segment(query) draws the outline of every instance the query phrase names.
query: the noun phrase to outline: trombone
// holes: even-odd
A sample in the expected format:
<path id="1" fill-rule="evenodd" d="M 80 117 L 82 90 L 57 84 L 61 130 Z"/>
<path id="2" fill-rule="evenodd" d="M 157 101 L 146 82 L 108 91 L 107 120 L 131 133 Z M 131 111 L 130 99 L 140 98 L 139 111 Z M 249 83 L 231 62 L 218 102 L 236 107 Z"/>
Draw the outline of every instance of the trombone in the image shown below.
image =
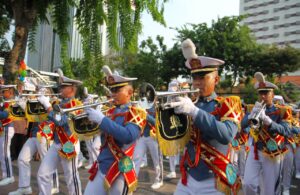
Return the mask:
<path id="1" fill-rule="evenodd" d="M 159 99 L 161 99 L 165 97 L 179 96 L 180 95 L 194 94 L 199 92 L 199 89 L 193 90 L 177 91 L 173 92 L 165 91 L 155 91 L 154 87 L 149 83 L 145 83 L 140 87 L 139 92 L 139 99 L 140 97 L 139 103 L 144 109 L 148 109 L 152 107 L 155 102 Z M 167 109 L 171 108 L 171 106 L 170 102 L 165 103 L 161 102 L 159 102 L 159 104 L 162 108 L 163 109 Z M 194 102 L 194 103 L 197 102 L 197 98 Z"/>

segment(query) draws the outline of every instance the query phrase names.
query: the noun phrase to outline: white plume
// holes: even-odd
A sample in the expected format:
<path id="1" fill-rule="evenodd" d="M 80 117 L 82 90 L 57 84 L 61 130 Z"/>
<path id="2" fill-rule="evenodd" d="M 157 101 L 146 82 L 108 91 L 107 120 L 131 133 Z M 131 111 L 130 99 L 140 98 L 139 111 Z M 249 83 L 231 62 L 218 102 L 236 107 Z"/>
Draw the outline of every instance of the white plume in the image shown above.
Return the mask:
<path id="1" fill-rule="evenodd" d="M 196 58 L 199 56 L 196 53 L 196 48 L 194 44 L 191 40 L 192 39 L 187 39 L 183 41 L 182 44 L 182 51 L 184 56 L 187 60 Z"/>
<path id="2" fill-rule="evenodd" d="M 256 78 L 257 82 L 261 82 L 265 83 L 265 79 L 263 74 L 260 72 L 256 72 L 254 76 Z"/>
<path id="3" fill-rule="evenodd" d="M 110 68 L 108 67 L 110 66 L 105 65 L 102 67 L 102 71 L 107 75 L 105 76 L 111 76 L 112 74 L 112 72 Z"/>
<path id="4" fill-rule="evenodd" d="M 59 77 L 63 77 L 64 76 L 63 71 L 59 68 L 58 70 L 57 68 L 57 72 L 59 76 Z"/>

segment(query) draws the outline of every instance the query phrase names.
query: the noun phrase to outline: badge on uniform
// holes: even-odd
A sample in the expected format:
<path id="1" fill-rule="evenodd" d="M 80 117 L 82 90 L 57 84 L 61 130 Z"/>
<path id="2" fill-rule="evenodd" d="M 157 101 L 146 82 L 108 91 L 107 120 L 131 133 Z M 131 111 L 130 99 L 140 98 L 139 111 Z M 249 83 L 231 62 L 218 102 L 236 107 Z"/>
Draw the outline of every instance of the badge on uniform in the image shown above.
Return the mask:
<path id="1" fill-rule="evenodd" d="M 227 164 L 226 169 L 226 176 L 229 184 L 232 185 L 234 184 L 237 178 L 237 175 L 236 170 L 232 164 Z"/>
<path id="2" fill-rule="evenodd" d="M 72 142 L 68 141 L 65 143 L 64 142 L 62 149 L 64 153 L 69 154 L 74 152 L 75 150 L 75 148 Z"/>
<path id="3" fill-rule="evenodd" d="M 49 126 L 50 125 L 45 125 L 42 130 L 44 134 L 45 133 L 47 135 L 52 132 Z"/>
<path id="4" fill-rule="evenodd" d="M 239 143 L 237 139 L 233 139 L 231 143 L 232 147 L 238 147 L 239 145 Z"/>
<path id="5" fill-rule="evenodd" d="M 118 163 L 118 168 L 120 172 L 125 173 L 126 173 L 132 170 L 133 168 L 133 163 L 131 159 L 129 158 L 131 157 L 125 156 L 121 158 Z"/>
<path id="6" fill-rule="evenodd" d="M 269 139 L 266 144 L 267 148 L 270 152 L 276 151 L 278 148 L 276 141 L 272 139 Z"/>

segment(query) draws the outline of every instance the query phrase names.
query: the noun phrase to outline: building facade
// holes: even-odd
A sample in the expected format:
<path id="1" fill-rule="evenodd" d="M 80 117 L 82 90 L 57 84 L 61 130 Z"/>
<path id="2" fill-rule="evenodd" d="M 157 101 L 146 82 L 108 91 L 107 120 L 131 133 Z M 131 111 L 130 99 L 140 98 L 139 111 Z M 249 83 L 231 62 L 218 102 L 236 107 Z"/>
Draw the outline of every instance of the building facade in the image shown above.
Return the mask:
<path id="1" fill-rule="evenodd" d="M 287 44 L 291 46 L 296 48 L 300 48 L 300 0 L 240 0 L 240 15 L 247 15 L 247 18 L 242 22 L 250 27 L 258 43 L 267 44 L 275 44 L 279 46 L 283 46 Z"/>

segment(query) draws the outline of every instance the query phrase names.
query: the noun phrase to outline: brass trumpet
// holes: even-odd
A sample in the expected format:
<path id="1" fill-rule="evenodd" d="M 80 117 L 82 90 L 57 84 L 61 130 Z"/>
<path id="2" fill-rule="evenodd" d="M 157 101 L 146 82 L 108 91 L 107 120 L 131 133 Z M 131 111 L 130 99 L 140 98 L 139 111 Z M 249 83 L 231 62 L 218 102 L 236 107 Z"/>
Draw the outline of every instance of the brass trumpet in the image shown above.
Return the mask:
<path id="1" fill-rule="evenodd" d="M 257 113 L 256 112 L 254 116 L 249 119 L 251 128 L 256 129 L 258 129 L 260 126 L 260 117 L 262 113 L 265 109 L 266 108 L 266 104 L 263 100 L 261 103 L 262 106 L 260 110 Z"/>
<path id="2" fill-rule="evenodd" d="M 23 97 L 34 96 L 60 96 L 61 94 L 62 93 L 58 93 L 54 94 L 20 94 L 19 96 Z"/>
<path id="3" fill-rule="evenodd" d="M 71 112 L 78 110 L 92 107 L 97 107 L 95 106 L 111 103 L 113 100 L 114 99 L 110 99 L 102 102 L 100 102 L 89 104 L 83 105 L 70 108 L 62 108 L 58 105 L 53 105 L 53 110 L 58 113 L 63 114 Z"/>
<path id="4" fill-rule="evenodd" d="M 169 109 L 171 105 L 170 102 L 164 103 L 162 101 L 158 101 L 160 100 L 165 97 L 169 97 L 183 95 L 198 93 L 200 89 L 192 90 L 178 91 L 174 92 L 164 91 L 155 91 L 154 87 L 149 83 L 145 83 L 140 87 L 139 92 L 139 99 L 140 97 L 139 103 L 143 108 L 148 109 L 152 107 L 155 102 L 160 102 L 159 105 L 164 109 Z M 197 98 L 196 100 L 193 102 L 197 102 Z"/>

